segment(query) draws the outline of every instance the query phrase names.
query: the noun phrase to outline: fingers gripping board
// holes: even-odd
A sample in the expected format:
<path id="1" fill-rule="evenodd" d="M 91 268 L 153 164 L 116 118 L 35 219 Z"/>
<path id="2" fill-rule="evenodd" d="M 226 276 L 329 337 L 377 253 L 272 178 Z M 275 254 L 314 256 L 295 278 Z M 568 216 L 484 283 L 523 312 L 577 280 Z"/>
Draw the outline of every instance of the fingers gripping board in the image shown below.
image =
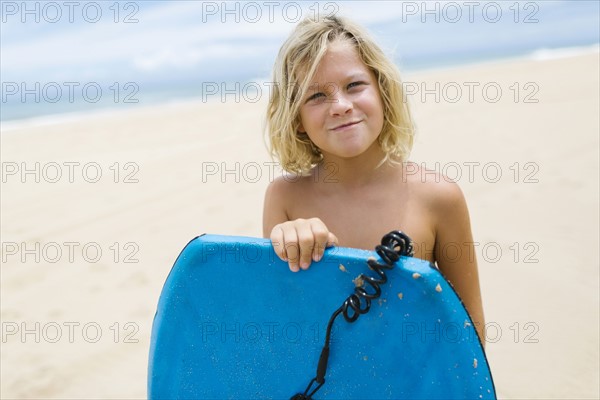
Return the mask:
<path id="1" fill-rule="evenodd" d="M 176 398 L 194 399 L 285 398 L 304 392 L 315 373 L 330 316 L 355 289 L 355 279 L 359 274 L 373 275 L 367 264 L 368 257 L 380 258 L 375 252 L 337 247 L 329 248 L 320 262 L 312 264 L 309 270 L 293 273 L 275 254 L 268 239 L 212 235 L 203 235 L 192 240 L 179 255 L 164 285 L 153 324 L 148 373 L 148 394 L 151 399 Z M 452 399 L 495 399 L 495 390 L 485 355 L 472 322 L 458 296 L 436 268 L 426 261 L 402 256 L 393 269 L 386 271 L 387 283 L 381 285 L 381 298 L 372 301 L 370 311 L 351 324 L 340 317 L 335 320 L 331 334 L 330 355 L 324 385 L 313 397 L 317 399 Z"/>

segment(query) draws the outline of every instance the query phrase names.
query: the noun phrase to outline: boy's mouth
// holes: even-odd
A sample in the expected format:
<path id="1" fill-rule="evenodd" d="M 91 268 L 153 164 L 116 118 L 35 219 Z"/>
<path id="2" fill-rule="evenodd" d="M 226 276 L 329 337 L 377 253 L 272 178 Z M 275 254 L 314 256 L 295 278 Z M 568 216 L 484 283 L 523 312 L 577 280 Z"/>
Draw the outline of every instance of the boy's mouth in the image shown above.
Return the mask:
<path id="1" fill-rule="evenodd" d="M 331 129 L 332 131 L 341 130 L 355 125 L 361 122 L 361 120 L 357 121 L 356 121 L 343 124 L 337 126 Z"/>

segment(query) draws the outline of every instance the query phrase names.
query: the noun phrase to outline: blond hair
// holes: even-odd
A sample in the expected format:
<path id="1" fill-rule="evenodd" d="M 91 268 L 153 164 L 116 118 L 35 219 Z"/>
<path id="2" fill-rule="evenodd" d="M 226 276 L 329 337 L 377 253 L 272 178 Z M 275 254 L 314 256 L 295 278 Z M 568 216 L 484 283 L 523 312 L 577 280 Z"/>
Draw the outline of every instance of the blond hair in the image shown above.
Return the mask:
<path id="1" fill-rule="evenodd" d="M 405 100 L 399 71 L 362 27 L 342 17 L 328 16 L 319 18 L 306 18 L 299 23 L 280 49 L 273 70 L 273 86 L 267 110 L 266 123 L 271 155 L 279 159 L 282 168 L 288 172 L 306 174 L 322 160 L 322 155 L 306 134 L 297 131 L 300 123 L 300 100 L 305 96 L 320 61 L 326 52 L 329 44 L 340 39 L 350 42 L 357 50 L 361 60 L 376 76 L 383 104 L 384 124 L 378 139 L 379 144 L 386 155 L 384 161 L 397 162 L 405 162 L 413 146 L 414 128 L 407 103 Z"/>

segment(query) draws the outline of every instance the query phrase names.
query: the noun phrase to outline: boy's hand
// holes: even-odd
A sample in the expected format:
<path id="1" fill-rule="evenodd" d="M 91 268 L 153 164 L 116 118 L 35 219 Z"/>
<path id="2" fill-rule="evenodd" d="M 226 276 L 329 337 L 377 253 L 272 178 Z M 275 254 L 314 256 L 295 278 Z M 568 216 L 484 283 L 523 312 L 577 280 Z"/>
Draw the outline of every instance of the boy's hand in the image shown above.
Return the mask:
<path id="1" fill-rule="evenodd" d="M 305 270 L 309 268 L 311 260 L 318 261 L 322 258 L 325 248 L 339 244 L 336 236 L 328 230 L 324 223 L 318 218 L 310 218 L 284 222 L 273 227 L 270 237 L 276 254 L 281 259 L 288 262 L 290 270 L 294 272 L 298 272 L 300 267 Z"/>

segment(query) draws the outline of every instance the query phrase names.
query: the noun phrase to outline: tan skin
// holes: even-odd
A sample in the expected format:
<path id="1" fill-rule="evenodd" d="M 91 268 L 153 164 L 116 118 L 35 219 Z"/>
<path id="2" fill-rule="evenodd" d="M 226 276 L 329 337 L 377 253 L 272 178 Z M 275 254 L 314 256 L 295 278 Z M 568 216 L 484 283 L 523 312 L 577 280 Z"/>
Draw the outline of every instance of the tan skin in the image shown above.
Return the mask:
<path id="1" fill-rule="evenodd" d="M 289 263 L 290 271 L 297 272 L 320 260 L 326 247 L 333 245 L 371 250 L 381 241 L 382 236 L 393 230 L 401 230 L 410 236 L 415 246 L 415 257 L 435 263 L 457 292 L 471 315 L 479 336 L 483 339 L 484 319 L 476 260 L 468 211 L 465 199 L 458 185 L 431 171 L 426 172 L 414 164 L 380 164 L 384 154 L 376 139 L 381 130 L 383 109 L 375 75 L 362 63 L 353 47 L 343 43 L 332 43 L 315 76 L 315 93 L 309 93 L 301 106 L 299 131 L 306 132 L 323 154 L 323 162 L 311 171 L 311 175 L 300 179 L 279 177 L 269 185 L 265 197 L 263 220 L 263 235 L 272 240 L 276 255 Z M 356 125 L 345 125 L 356 121 Z"/>

